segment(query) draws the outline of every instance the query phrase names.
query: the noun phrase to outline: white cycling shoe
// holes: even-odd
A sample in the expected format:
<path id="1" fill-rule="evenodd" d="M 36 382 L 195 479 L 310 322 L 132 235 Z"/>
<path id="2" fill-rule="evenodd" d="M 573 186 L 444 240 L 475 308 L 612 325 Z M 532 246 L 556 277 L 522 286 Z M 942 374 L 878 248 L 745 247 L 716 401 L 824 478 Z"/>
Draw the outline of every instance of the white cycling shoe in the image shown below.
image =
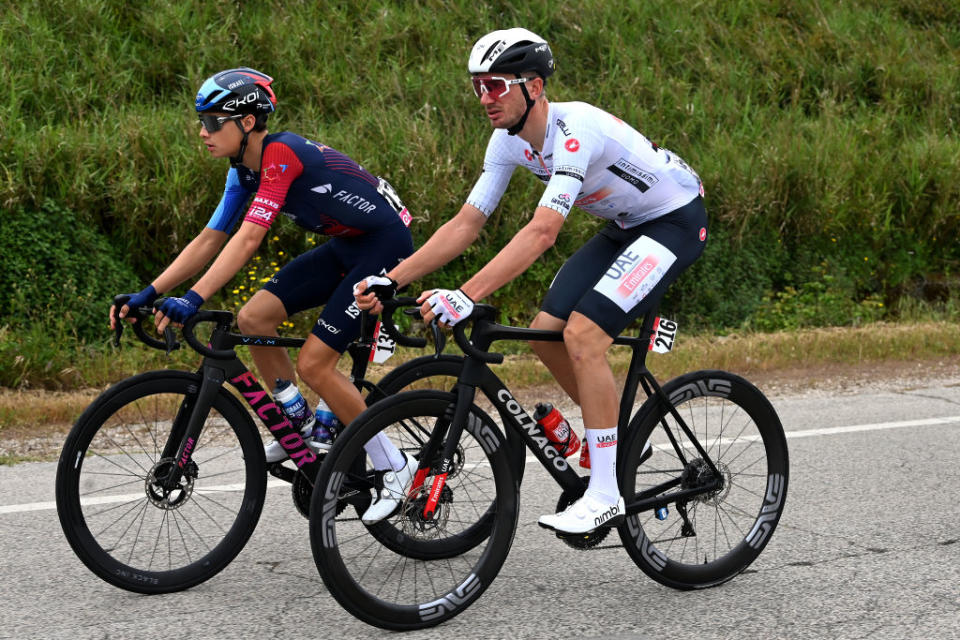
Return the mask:
<path id="1" fill-rule="evenodd" d="M 616 526 L 623 522 L 625 515 L 625 503 L 621 496 L 614 504 L 604 497 L 588 491 L 579 499 L 562 512 L 555 514 L 541 516 L 538 521 L 539 525 L 562 534 L 581 534 L 590 532 L 601 526 Z"/>
<path id="2" fill-rule="evenodd" d="M 282 461 L 288 457 L 287 453 L 279 441 L 275 440 L 264 447 L 265 458 L 268 464 Z M 317 439 L 311 436 L 303 436 L 303 440 L 311 450 L 315 453 L 322 451 L 328 451 L 331 447 L 333 443 Z"/>
<path id="3" fill-rule="evenodd" d="M 399 471 L 386 471 L 383 475 L 383 485 L 370 507 L 361 515 L 361 521 L 368 526 L 390 517 L 405 498 L 414 478 L 419 463 L 416 458 L 403 451 L 406 462 L 405 466 Z"/>

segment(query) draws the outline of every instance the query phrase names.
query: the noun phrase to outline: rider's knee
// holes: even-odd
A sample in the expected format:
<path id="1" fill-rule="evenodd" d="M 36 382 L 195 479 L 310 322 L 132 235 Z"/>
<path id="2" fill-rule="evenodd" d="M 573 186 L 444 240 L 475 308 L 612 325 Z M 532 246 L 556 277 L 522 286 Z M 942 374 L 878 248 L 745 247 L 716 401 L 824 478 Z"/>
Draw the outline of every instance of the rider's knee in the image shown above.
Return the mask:
<path id="1" fill-rule="evenodd" d="M 298 377 L 306 382 L 310 386 L 314 389 L 323 387 L 327 384 L 332 376 L 336 374 L 336 369 L 337 359 L 315 358 L 305 357 L 301 351 L 301 356 L 297 359 L 296 368 Z"/>
<path id="2" fill-rule="evenodd" d="M 287 317 L 283 303 L 275 296 L 265 290 L 260 290 L 240 309 L 237 315 L 237 322 L 241 332 L 250 334 L 261 333 L 272 333 Z"/>
<path id="3" fill-rule="evenodd" d="M 574 361 L 591 359 L 604 356 L 609 344 L 605 334 L 597 331 L 597 325 L 583 316 L 573 316 L 563 329 L 564 343 L 570 356 Z"/>
<path id="4" fill-rule="evenodd" d="M 237 325 L 242 333 L 256 333 L 259 323 L 257 322 L 256 313 L 246 305 L 241 308 L 237 314 Z"/>

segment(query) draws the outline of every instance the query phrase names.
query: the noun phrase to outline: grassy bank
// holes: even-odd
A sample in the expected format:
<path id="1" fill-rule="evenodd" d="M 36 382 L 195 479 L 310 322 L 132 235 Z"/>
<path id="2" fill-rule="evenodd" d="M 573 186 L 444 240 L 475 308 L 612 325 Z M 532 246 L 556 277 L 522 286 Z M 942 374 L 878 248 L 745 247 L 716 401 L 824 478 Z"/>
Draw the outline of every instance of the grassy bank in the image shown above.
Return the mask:
<path id="1" fill-rule="evenodd" d="M 26 0 L 7 7 L 0 21 L 0 81 L 8 88 L 0 102 L 0 231 L 5 268 L 0 278 L 1 386 L 85 387 L 109 378 L 85 354 L 100 349 L 100 317 L 111 294 L 140 289 L 202 227 L 220 198 L 227 165 L 207 158 L 199 142 L 192 106 L 196 89 L 209 73 L 243 64 L 272 73 L 280 103 L 270 129 L 296 131 L 342 150 L 393 183 L 414 215 L 413 231 L 418 244 L 459 208 L 479 172 L 489 128 L 466 80 L 465 60 L 472 42 L 487 30 L 522 24 L 551 41 L 559 69 L 547 87 L 550 100 L 587 100 L 623 118 L 652 139 L 682 155 L 703 177 L 711 226 L 706 252 L 673 289 L 665 307 L 688 328 L 711 335 L 895 322 L 922 303 L 952 314 L 960 297 L 960 74 L 960 6 L 944 0 L 780 2 L 745 0 L 674 3 L 414 1 L 212 3 L 103 0 L 55 1 Z M 425 284 L 455 287 L 496 253 L 528 219 L 543 187 L 532 175 L 518 174 L 476 246 Z M 571 214 L 558 243 L 525 274 L 492 297 L 507 322 L 527 323 L 561 262 L 598 229 L 597 221 L 578 211 Z M 256 263 L 209 303 L 235 309 L 273 268 L 324 239 L 309 237 L 287 221 L 279 222 Z M 22 230 L 31 225 L 43 229 L 42 242 Z M 294 327 L 302 335 L 313 317 Z"/>

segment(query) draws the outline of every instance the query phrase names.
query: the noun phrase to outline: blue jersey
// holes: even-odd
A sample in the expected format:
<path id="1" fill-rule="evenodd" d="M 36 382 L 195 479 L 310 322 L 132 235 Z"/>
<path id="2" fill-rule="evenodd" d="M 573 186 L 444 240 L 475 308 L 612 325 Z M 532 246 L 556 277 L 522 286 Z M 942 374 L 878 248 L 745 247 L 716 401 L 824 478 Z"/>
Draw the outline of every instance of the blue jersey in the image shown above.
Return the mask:
<path id="1" fill-rule="evenodd" d="M 372 175 L 346 155 L 330 147 L 288 132 L 281 132 L 264 137 L 260 172 L 240 165 L 229 170 L 223 197 L 206 227 L 229 233 L 237 223 L 250 196 L 254 196 L 243 219 L 268 228 L 279 214 L 283 214 L 305 229 L 331 236 L 357 236 L 396 225 L 409 226 L 411 217 L 394 190 L 384 179 Z"/>

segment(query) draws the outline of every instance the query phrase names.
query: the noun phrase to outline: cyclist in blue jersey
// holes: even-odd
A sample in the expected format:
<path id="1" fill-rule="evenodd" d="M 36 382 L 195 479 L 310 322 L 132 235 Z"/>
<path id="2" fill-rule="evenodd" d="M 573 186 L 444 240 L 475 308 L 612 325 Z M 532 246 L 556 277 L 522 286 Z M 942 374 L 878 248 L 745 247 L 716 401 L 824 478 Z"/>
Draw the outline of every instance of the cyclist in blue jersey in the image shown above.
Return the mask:
<path id="1" fill-rule="evenodd" d="M 348 344 L 359 335 L 360 313 L 352 294 L 352 283 L 365 275 L 389 269 L 412 253 L 411 216 L 389 183 L 362 168 L 348 156 L 324 144 L 288 132 L 268 133 L 266 120 L 277 104 L 270 77 L 251 68 L 234 68 L 212 75 L 200 88 L 196 100 L 201 139 L 212 156 L 231 160 L 222 199 L 206 226 L 150 285 L 134 295 L 118 314 L 124 318 L 131 306 L 151 305 L 159 296 L 198 274 L 216 256 L 214 262 L 183 296 L 167 298 L 155 313 L 158 332 L 171 322 L 182 323 L 197 312 L 202 303 L 227 283 L 253 257 L 275 219 L 281 213 L 306 230 L 331 236 L 328 241 L 294 259 L 280 270 L 241 309 L 236 320 L 243 333 L 277 336 L 277 328 L 294 313 L 325 305 L 297 359 L 296 374 L 322 398 L 341 422 L 348 425 L 365 407 L 361 394 L 335 366 Z M 417 466 L 382 435 L 368 443 L 367 450 L 376 468 L 384 471 L 384 489 L 362 518 L 370 524 L 388 516 L 399 502 L 390 486 L 404 482 Z M 261 376 L 270 383 L 277 379 L 295 380 L 295 369 L 285 349 L 249 347 Z M 275 441 L 265 448 L 268 463 L 284 460 L 285 452 Z M 305 439 L 315 450 L 329 448 L 329 443 L 304 432 Z"/>
<path id="2" fill-rule="evenodd" d="M 379 309 L 375 295 L 364 293 L 370 284 L 407 284 L 445 265 L 472 244 L 499 202 L 517 166 L 531 171 L 546 187 L 530 220 L 490 262 L 456 290 L 432 290 L 421 294 L 423 317 L 453 325 L 470 314 L 476 300 L 483 299 L 522 273 L 554 243 L 567 216 L 574 206 L 608 222 L 560 268 L 532 325 L 536 329 L 563 331 L 564 343 L 535 342 L 531 345 L 569 396 L 581 407 L 592 472 L 585 495 L 560 513 L 541 516 L 540 525 L 567 534 L 587 533 L 602 525 L 617 525 L 625 516 L 616 476 L 618 406 L 615 381 L 605 355 L 614 338 L 660 300 L 668 286 L 702 253 L 708 230 L 699 177 L 678 155 L 655 144 L 620 119 L 585 102 L 548 102 L 544 89 L 555 68 L 552 51 L 544 39 L 523 28 L 493 31 L 476 41 L 467 62 L 474 90 L 493 128 L 482 171 L 460 212 L 437 230 L 419 250 L 385 275 L 365 277 L 354 289 L 361 308 Z"/>

